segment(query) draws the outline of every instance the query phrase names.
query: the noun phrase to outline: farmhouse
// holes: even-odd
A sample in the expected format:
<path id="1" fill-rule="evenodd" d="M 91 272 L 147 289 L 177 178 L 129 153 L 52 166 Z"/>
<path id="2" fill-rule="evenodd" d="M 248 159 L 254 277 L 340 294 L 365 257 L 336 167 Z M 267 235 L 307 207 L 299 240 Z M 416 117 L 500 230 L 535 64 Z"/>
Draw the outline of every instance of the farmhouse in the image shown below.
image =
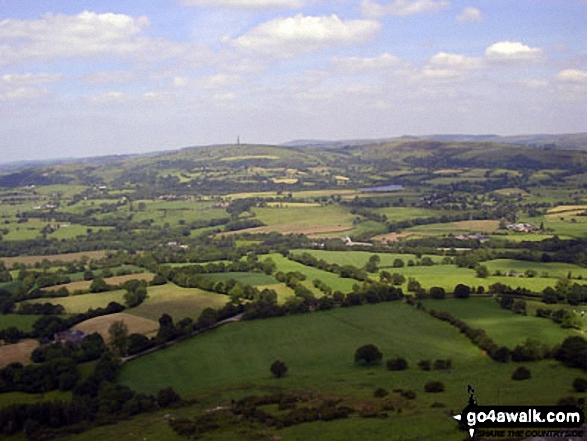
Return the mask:
<path id="1" fill-rule="evenodd" d="M 511 224 L 506 226 L 506 229 L 510 231 L 518 232 L 522 232 L 526 233 L 535 232 L 539 230 L 535 225 L 528 223 L 514 223 L 516 224 Z"/>
<path id="2" fill-rule="evenodd" d="M 72 331 L 65 331 L 59 332 L 54 334 L 54 341 L 62 343 L 71 343 L 77 345 L 81 344 L 82 340 L 86 337 L 85 333 L 79 330 L 74 330 Z"/>
<path id="3" fill-rule="evenodd" d="M 372 247 L 373 245 L 372 243 L 362 242 L 355 242 L 351 240 L 349 236 L 346 236 L 345 239 L 346 245 L 349 246 L 363 246 Z"/>

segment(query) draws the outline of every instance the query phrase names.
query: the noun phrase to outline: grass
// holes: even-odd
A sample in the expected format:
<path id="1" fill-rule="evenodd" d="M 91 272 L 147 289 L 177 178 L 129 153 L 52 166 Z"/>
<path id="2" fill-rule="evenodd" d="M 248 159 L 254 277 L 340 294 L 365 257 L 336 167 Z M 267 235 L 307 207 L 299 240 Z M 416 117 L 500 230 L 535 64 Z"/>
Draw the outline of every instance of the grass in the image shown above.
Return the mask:
<path id="1" fill-rule="evenodd" d="M 454 234 L 462 232 L 481 233 L 491 233 L 497 230 L 500 222 L 496 220 L 472 220 L 470 221 L 464 221 L 444 223 L 431 224 L 413 227 L 406 230 L 412 232 L 421 232 L 443 234 L 453 233 Z"/>
<path id="2" fill-rule="evenodd" d="M 319 297 L 323 294 L 313 286 L 312 282 L 316 279 L 320 279 L 334 291 L 339 290 L 346 293 L 351 292 L 354 284 L 359 282 L 353 279 L 347 279 L 341 278 L 336 274 L 303 265 L 292 261 L 284 257 L 280 254 L 270 254 L 269 257 L 271 257 L 276 264 L 277 270 L 285 273 L 298 271 L 307 276 L 307 280 L 302 283 L 316 294 L 315 295 Z"/>
<path id="3" fill-rule="evenodd" d="M 202 311 L 206 308 L 221 308 L 229 300 L 228 296 L 209 292 L 194 288 L 183 288 L 171 283 L 165 285 L 150 287 L 148 289 L 148 297 L 142 304 L 137 307 L 127 310 L 128 313 L 141 317 L 153 320 L 157 320 L 164 312 L 170 315 L 177 321 L 186 317 L 197 319 Z"/>
<path id="4" fill-rule="evenodd" d="M 507 346 L 511 348 L 529 338 L 537 339 L 551 346 L 561 343 L 567 336 L 577 335 L 577 331 L 562 328 L 558 325 L 549 320 L 530 316 L 517 315 L 508 310 L 501 308 L 497 302 L 490 298 L 471 298 L 465 300 L 461 299 L 427 300 L 423 304 L 432 309 L 448 312 L 454 316 L 461 319 L 474 328 L 484 329 L 487 333 L 497 344 Z"/>
<path id="5" fill-rule="evenodd" d="M 50 255 L 34 255 L 30 256 L 8 257 L 1 258 L 7 267 L 11 267 L 15 263 L 21 263 L 28 266 L 31 266 L 37 263 L 41 263 L 45 259 L 50 262 L 54 262 L 58 261 L 67 262 L 78 260 L 84 256 L 88 257 L 90 259 L 100 259 L 104 257 L 108 254 L 108 251 L 87 251 L 89 252 L 84 252 Z"/>
<path id="6" fill-rule="evenodd" d="M 116 313 L 108 315 L 97 317 L 87 320 L 76 325 L 73 329 L 78 329 L 87 334 L 90 334 L 96 332 L 100 333 L 105 340 L 109 340 L 109 335 L 108 331 L 113 322 L 122 321 L 127 325 L 129 334 L 136 333 L 145 334 L 149 336 L 154 335 L 160 326 L 156 320 L 151 320 L 126 313 Z"/>
<path id="7" fill-rule="evenodd" d="M 289 298 L 295 296 L 294 291 L 283 283 L 275 283 L 277 284 L 259 285 L 256 287 L 261 291 L 264 289 L 268 289 L 273 290 L 277 293 L 278 299 L 278 304 L 282 304 Z"/>
<path id="8" fill-rule="evenodd" d="M 504 273 L 512 271 L 522 273 L 528 270 L 532 270 L 537 272 L 537 277 L 566 278 L 570 272 L 574 278 L 580 276 L 584 279 L 587 279 L 587 269 L 573 264 L 560 263 L 556 262 L 548 263 L 523 261 L 510 259 L 498 259 L 482 263 L 489 269 L 490 273 L 497 271 Z"/>
<path id="9" fill-rule="evenodd" d="M 0 345 L 0 369 L 12 363 L 16 362 L 24 364 L 30 364 L 30 355 L 35 348 L 39 346 L 39 342 L 32 339 L 26 339 L 14 344 Z"/>
<path id="10" fill-rule="evenodd" d="M 34 322 L 39 318 L 43 316 L 37 315 L 5 314 L 0 314 L 0 329 L 5 329 L 9 327 L 15 327 L 23 331 L 32 331 Z"/>
<path id="11" fill-rule="evenodd" d="M 215 280 L 222 281 L 233 279 L 241 283 L 255 286 L 262 285 L 269 285 L 278 283 L 278 281 L 272 277 L 263 273 L 232 272 L 227 272 L 223 273 L 216 273 L 206 274 L 206 276 Z"/>
<path id="12" fill-rule="evenodd" d="M 535 278 L 519 277 L 497 276 L 490 276 L 486 278 L 478 278 L 474 270 L 467 268 L 460 268 L 455 265 L 435 265 L 433 266 L 418 266 L 398 268 L 386 268 L 385 270 L 391 273 L 399 273 L 403 275 L 407 278 L 412 277 L 416 279 L 426 289 L 436 286 L 442 287 L 448 292 L 452 292 L 455 286 L 460 283 L 473 287 L 483 286 L 487 290 L 489 286 L 496 283 L 500 283 L 513 287 L 511 288 L 523 287 L 535 292 L 540 292 L 549 286 L 554 287 L 557 281 L 557 278 Z M 406 284 L 404 284 L 404 292 L 406 288 Z"/>
<path id="13" fill-rule="evenodd" d="M 108 278 L 104 279 L 106 283 L 113 286 L 117 286 L 127 281 L 132 280 L 144 280 L 149 282 L 153 279 L 154 275 L 150 273 L 138 273 L 134 274 L 130 274 L 122 276 L 115 276 Z M 65 284 L 52 286 L 44 289 L 47 291 L 57 290 L 62 287 L 67 288 L 70 293 L 77 291 L 88 291 L 93 281 L 86 281 L 82 280 L 80 281 L 76 281 Z"/>
<path id="14" fill-rule="evenodd" d="M 293 251 L 295 254 L 308 253 L 319 259 L 323 259 L 330 263 L 335 263 L 341 265 L 352 265 L 358 267 L 362 267 L 368 262 L 369 258 L 375 254 L 379 256 L 380 260 L 379 267 L 390 271 L 395 269 L 391 268 L 395 259 L 402 259 L 406 265 L 409 260 L 418 261 L 417 257 L 412 254 L 384 253 L 372 253 L 364 251 L 331 251 L 321 250 L 299 249 Z M 440 262 L 443 256 L 429 255 L 425 255 L 422 257 L 429 257 L 435 262 Z"/>
<path id="15" fill-rule="evenodd" d="M 27 393 L 23 392 L 14 392 L 0 393 L 0 408 L 7 407 L 16 403 L 23 404 L 31 404 L 50 401 L 67 401 L 71 400 L 72 392 L 53 391 L 40 394 Z"/>
<path id="16" fill-rule="evenodd" d="M 283 233 L 298 233 L 311 234 L 322 233 L 352 229 L 354 216 L 344 207 L 333 205 L 328 206 L 312 207 L 278 207 L 254 208 L 253 210 L 259 220 L 265 223 L 266 227 L 255 228 L 255 230 L 260 232 L 277 231 Z"/>
<path id="17" fill-rule="evenodd" d="M 403 355 L 415 364 L 419 359 L 429 357 L 451 357 L 469 363 L 490 364 L 489 359 L 473 346 L 455 329 L 418 311 L 407 305 L 397 302 L 356 308 L 342 308 L 327 312 L 233 324 L 222 327 L 186 342 L 129 363 L 121 371 L 120 382 L 142 391 L 151 393 L 168 384 L 180 392 L 189 395 L 216 387 L 266 380 L 269 374 L 268 367 L 276 358 L 288 362 L 292 374 L 287 380 L 288 385 L 304 386 L 321 382 L 328 382 L 332 392 L 349 387 L 335 380 L 342 377 L 355 384 L 365 381 L 366 370 L 360 370 L 354 379 L 353 355 L 356 348 L 367 343 L 375 343 L 386 356 Z"/>
<path id="18" fill-rule="evenodd" d="M 87 294 L 71 295 L 67 297 L 49 298 L 44 298 L 27 301 L 29 303 L 50 303 L 55 305 L 59 304 L 65 308 L 65 312 L 73 314 L 87 312 L 90 308 L 94 309 L 99 308 L 104 308 L 111 302 L 116 302 L 124 305 L 124 298 L 125 290 L 116 290 L 107 292 Z"/>
<path id="19" fill-rule="evenodd" d="M 185 396 L 203 397 L 215 405 L 229 403 L 231 396 L 241 396 L 248 391 L 265 391 L 270 388 L 305 390 L 356 400 L 371 400 L 375 388 L 414 390 L 418 394 L 412 408 L 387 420 L 349 420 L 330 423 L 312 423 L 274 432 L 285 439 L 399 439 L 403 436 L 423 434 L 423 439 L 446 440 L 459 440 L 464 438 L 450 422 L 445 410 L 461 410 L 468 399 L 466 391 L 467 383 L 472 385 L 481 404 L 551 404 L 562 396 L 572 395 L 571 384 L 578 372 L 551 360 L 531 364 L 532 379 L 520 383 L 510 380 L 515 364 L 500 364 L 493 362 L 453 327 L 399 302 L 352 308 L 341 308 L 325 312 L 230 324 L 171 347 L 125 364 L 122 369 L 118 381 L 140 391 L 152 393 L 165 386 L 171 386 Z M 353 365 L 353 355 L 358 346 L 373 342 L 382 352 L 384 359 L 399 356 L 407 358 L 411 368 L 401 372 L 389 372 L 382 366 L 367 368 Z M 451 358 L 454 367 L 448 372 L 424 372 L 416 368 L 416 362 L 423 359 Z M 272 379 L 268 367 L 276 359 L 284 360 L 289 367 L 288 375 L 280 380 Z M 447 388 L 442 394 L 429 395 L 423 392 L 423 384 L 432 379 L 441 380 Z M 206 439 L 238 439 L 237 434 L 221 434 Z M 434 401 L 445 403 L 446 409 L 429 408 Z"/>
<path id="20" fill-rule="evenodd" d="M 389 222 L 397 222 L 409 220 L 419 218 L 424 218 L 438 216 L 444 214 L 444 212 L 428 209 L 408 207 L 387 207 L 373 210 L 378 213 L 386 215 Z"/>

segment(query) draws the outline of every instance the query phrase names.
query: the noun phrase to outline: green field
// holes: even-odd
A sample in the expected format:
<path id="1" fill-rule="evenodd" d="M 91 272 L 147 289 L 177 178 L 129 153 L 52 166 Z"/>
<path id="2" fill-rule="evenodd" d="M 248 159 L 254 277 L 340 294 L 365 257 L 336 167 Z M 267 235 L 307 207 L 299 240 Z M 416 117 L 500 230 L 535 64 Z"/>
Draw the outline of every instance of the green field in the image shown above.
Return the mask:
<path id="1" fill-rule="evenodd" d="M 581 277 L 583 279 L 587 279 L 587 269 L 577 265 L 555 262 L 548 263 L 524 261 L 509 259 L 497 259 L 481 263 L 493 274 L 496 271 L 500 271 L 505 274 L 509 272 L 524 273 L 528 270 L 534 271 L 538 274 L 534 277 L 566 278 L 570 272 L 573 278 Z"/>
<path id="2" fill-rule="evenodd" d="M 335 205 L 327 205 L 329 206 L 309 207 L 282 207 L 254 208 L 253 210 L 257 218 L 268 226 L 263 229 L 269 231 L 304 233 L 311 234 L 332 231 L 339 231 L 343 229 L 351 230 L 353 226 L 352 224 L 354 217 L 347 208 Z"/>
<path id="3" fill-rule="evenodd" d="M 342 278 L 336 274 L 303 265 L 288 259 L 279 254 L 272 254 L 268 255 L 277 265 L 277 271 L 281 271 L 285 273 L 298 271 L 307 276 L 307 280 L 302 283 L 314 292 L 316 296 L 323 296 L 320 291 L 313 287 L 312 281 L 316 279 L 321 280 L 334 291 L 339 290 L 345 293 L 351 292 L 354 284 L 359 283 L 355 280 Z"/>
<path id="4" fill-rule="evenodd" d="M 32 315 L 10 314 L 0 314 L 0 329 L 5 329 L 9 327 L 15 327 L 23 331 L 32 331 L 32 327 L 34 323 L 42 315 L 38 315 L 30 314 Z"/>
<path id="5" fill-rule="evenodd" d="M 61 304 L 65 309 L 65 313 L 85 313 L 91 308 L 104 308 L 111 302 L 116 302 L 124 305 L 123 295 L 124 297 L 125 290 L 115 290 L 113 291 L 99 293 L 72 295 L 66 297 L 52 298 L 44 298 L 32 300 L 27 302 L 34 303 L 42 303 Z"/>
<path id="6" fill-rule="evenodd" d="M 183 288 L 171 283 L 165 285 L 149 287 L 147 299 L 140 305 L 134 308 L 124 311 L 131 314 L 154 320 L 158 320 L 164 312 L 171 315 L 176 321 L 186 317 L 190 317 L 194 319 L 198 318 L 202 310 L 209 307 L 217 309 L 222 307 L 229 300 L 228 296 L 209 292 L 194 288 Z"/>
<path id="7" fill-rule="evenodd" d="M 409 260 L 416 262 L 418 259 L 415 255 L 411 254 L 385 253 L 372 253 L 364 251 L 331 251 L 321 250 L 297 249 L 292 251 L 295 254 L 300 254 L 306 252 L 319 259 L 323 259 L 330 263 L 335 263 L 339 265 L 352 265 L 361 268 L 368 262 L 369 258 L 375 254 L 379 255 L 380 261 L 378 266 L 389 271 L 399 269 L 397 268 L 391 268 L 395 259 L 401 259 L 406 266 Z M 435 263 L 439 263 L 443 258 L 442 256 L 432 255 L 425 255 L 422 257 L 430 257 Z"/>
<path id="8" fill-rule="evenodd" d="M 405 304 L 394 302 L 282 318 L 230 324 L 166 349 L 128 363 L 122 369 L 119 382 L 150 394 L 169 384 L 186 396 L 201 394 L 217 404 L 228 401 L 230 394 L 241 396 L 246 391 L 263 390 L 272 386 L 302 390 L 311 389 L 318 393 L 364 400 L 371 399 L 374 388 L 383 387 L 389 390 L 396 388 L 416 390 L 418 397 L 413 403 L 415 407 L 393 421 L 401 431 L 406 430 L 414 420 L 423 417 L 419 429 L 426 439 L 459 439 L 455 428 L 440 437 L 432 437 L 437 424 L 447 427 L 447 416 L 443 410 L 429 408 L 434 401 L 441 401 L 451 409 L 461 409 L 466 403 L 466 384 L 473 384 L 482 403 L 521 404 L 530 400 L 533 404 L 554 402 L 561 396 L 570 395 L 571 383 L 577 372 L 550 360 L 531 364 L 532 380 L 516 383 L 509 378 L 516 365 L 495 363 L 469 342 L 457 329 Z M 410 368 L 402 372 L 389 372 L 382 366 L 370 368 L 358 367 L 353 364 L 353 354 L 357 347 L 372 342 L 383 352 L 385 358 L 402 356 L 409 360 Z M 311 424 L 288 429 L 294 439 L 301 439 L 305 436 L 316 439 L 317 434 L 328 432 L 340 435 L 340 430 L 348 426 L 341 422 L 333 425 Z M 423 359 L 452 358 L 453 370 L 446 372 L 433 371 L 424 372 L 416 368 L 417 361 Z M 363 421 L 358 425 L 369 432 L 369 439 L 399 439 L 387 437 L 389 426 Z M 271 378 L 268 367 L 276 358 L 285 361 L 289 367 L 288 375 L 279 381 Z M 443 394 L 426 394 L 422 392 L 424 382 L 438 378 L 447 386 Z M 222 397 L 224 401 L 213 401 L 210 394 Z M 542 390 L 540 396 L 535 395 L 537 386 Z"/>
<path id="9" fill-rule="evenodd" d="M 213 273 L 207 274 L 205 276 L 215 280 L 222 281 L 226 281 L 232 279 L 241 283 L 255 286 L 262 285 L 268 285 L 280 283 L 277 280 L 270 276 L 263 273 L 232 272 L 226 272 L 224 273 Z"/>
<path id="10" fill-rule="evenodd" d="M 0 393 L 0 408 L 9 406 L 15 403 L 30 404 L 48 401 L 55 401 L 59 400 L 63 401 L 67 401 L 71 399 L 72 393 L 55 390 L 56 391 L 47 392 L 43 394 L 37 394 L 21 392 L 14 392 Z"/>
<path id="11" fill-rule="evenodd" d="M 497 302 L 490 298 L 472 298 L 464 299 L 426 300 L 424 303 L 428 308 L 448 312 L 452 315 L 463 320 L 472 327 L 484 329 L 491 338 L 498 344 L 512 348 L 530 338 L 537 339 L 551 346 L 561 343 L 567 336 L 577 335 L 577 331 L 563 328 L 549 320 L 532 316 L 526 316 L 515 314 L 508 310 L 501 308 Z"/>

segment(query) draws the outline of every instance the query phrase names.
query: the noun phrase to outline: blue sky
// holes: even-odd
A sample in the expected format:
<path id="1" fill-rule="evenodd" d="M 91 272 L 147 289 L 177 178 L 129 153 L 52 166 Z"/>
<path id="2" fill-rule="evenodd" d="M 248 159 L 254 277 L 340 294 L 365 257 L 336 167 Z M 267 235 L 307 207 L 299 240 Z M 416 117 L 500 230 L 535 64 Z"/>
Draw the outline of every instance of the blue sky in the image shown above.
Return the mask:
<path id="1" fill-rule="evenodd" d="M 237 135 L 247 143 L 279 143 L 294 139 L 337 139 L 385 137 L 439 133 L 502 134 L 587 132 L 587 0 L 172 0 L 166 1 L 0 0 L 0 161 L 147 152 L 193 145 L 235 142 Z"/>

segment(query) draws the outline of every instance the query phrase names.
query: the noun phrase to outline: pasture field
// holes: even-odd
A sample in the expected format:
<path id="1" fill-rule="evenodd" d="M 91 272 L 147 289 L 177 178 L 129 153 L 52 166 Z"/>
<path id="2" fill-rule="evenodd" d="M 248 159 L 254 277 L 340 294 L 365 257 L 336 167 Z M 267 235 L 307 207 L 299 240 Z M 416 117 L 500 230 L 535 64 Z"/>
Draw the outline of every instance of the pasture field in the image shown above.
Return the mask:
<path id="1" fill-rule="evenodd" d="M 27 364 L 31 363 L 30 356 L 34 349 L 39 346 L 39 341 L 32 339 L 25 339 L 18 342 L 19 343 L 12 344 L 0 345 L 0 370 L 12 363 L 16 363 Z"/>
<path id="2" fill-rule="evenodd" d="M 579 238 L 587 238 L 587 217 L 583 216 L 577 216 L 577 211 L 572 212 L 564 212 L 554 213 L 536 217 L 537 218 L 526 218 L 521 221 L 530 222 L 536 225 L 543 223 L 545 228 L 552 231 L 553 234 Z"/>
<path id="3" fill-rule="evenodd" d="M 444 223 L 431 224 L 411 227 L 405 230 L 407 232 L 421 232 L 438 234 L 475 233 L 493 233 L 499 228 L 499 221 L 495 220 L 472 220 L 470 221 L 464 221 Z"/>
<path id="4" fill-rule="evenodd" d="M 263 289 L 267 289 L 274 290 L 277 294 L 277 298 L 278 304 L 282 304 L 289 298 L 295 296 L 294 291 L 283 283 L 275 283 L 277 284 L 259 285 L 257 287 L 261 292 Z"/>
<path id="5" fill-rule="evenodd" d="M 55 262 L 59 261 L 66 262 L 76 261 L 85 256 L 89 259 L 100 259 L 106 256 L 110 251 L 86 251 L 88 252 L 69 253 L 65 254 L 43 255 L 22 256 L 16 257 L 5 257 L 1 258 L 7 267 L 11 267 L 15 263 L 21 263 L 28 266 L 32 266 L 46 259 L 50 262 Z"/>
<path id="6" fill-rule="evenodd" d="M 384 208 L 373 209 L 376 213 L 385 215 L 390 223 L 397 222 L 409 220 L 419 218 L 423 218 L 439 216 L 446 213 L 442 211 L 420 208 L 408 207 L 388 207 Z"/>
<path id="7" fill-rule="evenodd" d="M 122 265 L 120 266 L 107 268 L 114 274 L 116 274 L 120 271 L 130 272 L 134 274 L 144 272 L 146 269 L 133 265 Z M 72 282 L 84 280 L 83 279 L 84 272 L 78 272 L 76 273 L 70 273 L 69 276 Z M 103 269 L 93 270 L 94 275 L 97 277 L 103 277 Z M 60 269 L 65 269 L 65 267 L 61 267 Z"/>
<path id="8" fill-rule="evenodd" d="M 73 238 L 79 236 L 86 236 L 88 233 L 88 229 L 94 231 L 94 232 L 106 230 L 111 230 L 111 227 L 88 227 L 83 225 L 71 224 L 67 227 L 60 227 L 55 231 L 48 236 L 55 239 L 65 240 Z"/>
<path id="9" fill-rule="evenodd" d="M 583 334 L 587 331 L 587 305 L 573 305 L 561 303 L 555 304 L 546 304 L 538 300 L 526 300 L 526 308 L 528 316 L 535 316 L 537 309 L 541 309 L 558 310 L 562 309 L 573 312 Z"/>
<path id="10" fill-rule="evenodd" d="M 186 317 L 190 317 L 195 320 L 205 308 L 211 307 L 217 309 L 225 305 L 228 301 L 229 297 L 225 295 L 213 293 L 194 288 L 183 288 L 171 283 L 164 285 L 149 287 L 147 299 L 137 307 L 125 310 L 130 314 L 156 321 L 160 318 L 163 313 L 167 313 L 177 321 Z"/>
<path id="11" fill-rule="evenodd" d="M 547 210 L 547 214 L 553 214 L 567 212 L 581 212 L 585 210 L 587 210 L 587 205 L 561 205 Z"/>
<path id="12" fill-rule="evenodd" d="M 391 416 L 385 425 L 374 419 L 320 424 L 312 423 L 275 431 L 275 435 L 288 439 L 358 439 L 359 434 L 369 434 L 369 439 L 397 439 L 400 433 L 414 433 L 414 420 L 419 422 L 418 431 L 425 439 L 460 440 L 464 437 L 449 421 L 446 410 L 460 410 L 467 402 L 466 384 L 475 386 L 477 397 L 484 403 L 506 404 L 551 403 L 563 396 L 573 395 L 571 385 L 578 372 L 551 360 L 531 364 L 532 379 L 522 382 L 512 381 L 510 377 L 516 365 L 495 363 L 469 342 L 457 329 L 405 304 L 395 302 L 278 318 L 229 324 L 174 346 L 127 363 L 122 367 L 118 382 L 149 394 L 170 385 L 186 397 L 200 397 L 212 407 L 229 402 L 230 398 L 248 393 L 266 393 L 267 388 L 279 387 L 288 390 L 307 390 L 349 400 L 360 400 L 365 403 L 372 399 L 374 388 L 414 390 L 418 396 L 401 415 Z M 353 354 L 359 346 L 372 342 L 382 351 L 384 359 L 403 355 L 411 365 L 407 371 L 389 372 L 384 366 L 362 367 L 353 364 Z M 424 359 L 451 358 L 453 367 L 450 371 L 421 371 L 416 367 L 417 361 Z M 288 375 L 278 381 L 270 376 L 268 367 L 276 359 L 284 360 L 289 367 Z M 443 381 L 447 389 L 442 394 L 425 394 L 422 386 L 431 379 Z M 236 434 L 223 433 L 206 439 L 238 439 Z M 431 409 L 431 403 L 440 401 L 446 405 L 446 409 Z M 347 427 L 354 438 L 341 437 Z M 441 436 L 435 430 L 439 426 L 443 428 Z M 390 423 L 395 428 L 390 433 Z"/>
<path id="13" fill-rule="evenodd" d="M 99 308 L 105 308 L 111 302 L 116 302 L 124 305 L 124 298 L 125 290 L 115 290 L 100 293 L 96 293 L 72 295 L 65 297 L 47 298 L 43 298 L 26 301 L 23 303 L 38 303 L 42 304 L 49 303 L 56 305 L 61 305 L 65 308 L 65 312 L 71 314 L 83 313 L 87 312 L 90 308 L 94 309 Z"/>
<path id="14" fill-rule="evenodd" d="M 142 273 L 130 274 L 122 276 L 115 276 L 108 278 L 104 279 L 107 284 L 111 285 L 116 286 L 130 280 L 144 280 L 149 282 L 153 279 L 154 275 L 150 273 L 144 273 L 140 272 Z M 57 285 L 45 288 L 45 290 L 50 291 L 57 290 L 63 287 L 68 289 L 69 292 L 82 291 L 88 291 L 92 283 L 92 280 L 86 281 L 82 280 L 65 284 Z"/>
<path id="15" fill-rule="evenodd" d="M 540 292 L 549 286 L 554 287 L 558 279 L 554 278 L 534 278 L 520 277 L 498 276 L 490 276 L 486 278 L 478 278 L 474 270 L 467 268 L 460 268 L 455 265 L 435 265 L 433 266 L 420 266 L 397 268 L 389 268 L 385 270 L 391 273 L 398 273 L 403 275 L 407 278 L 412 277 L 422 284 L 423 288 L 428 289 L 434 286 L 439 286 L 443 288 L 448 292 L 452 292 L 457 284 L 461 283 L 473 287 L 483 286 L 487 292 L 489 286 L 497 283 L 501 283 L 515 288 L 519 287 L 526 288 L 535 292 Z M 405 293 L 407 283 L 403 285 Z"/>
<path id="16" fill-rule="evenodd" d="M 9 231 L 7 235 L 3 235 L 3 240 L 9 241 L 28 240 L 37 238 L 41 235 L 41 231 L 48 223 L 39 219 L 30 219 L 24 223 L 12 223 L 7 226 Z"/>
<path id="17" fill-rule="evenodd" d="M 445 311 L 456 317 L 461 319 L 474 328 L 480 328 L 486 330 L 487 334 L 499 345 L 504 345 L 511 349 L 516 345 L 522 343 L 528 338 L 536 339 L 552 347 L 561 343 L 567 336 L 578 335 L 577 331 L 570 329 L 564 329 L 550 320 L 535 317 L 530 315 L 526 316 L 516 314 L 500 307 L 498 303 L 492 298 L 470 298 L 462 299 L 426 300 L 424 302 L 426 307 L 440 311 Z"/>
<path id="18" fill-rule="evenodd" d="M 73 327 L 73 329 L 77 329 L 87 334 L 97 332 L 103 337 L 105 341 L 108 341 L 110 337 L 108 331 L 110 326 L 117 321 L 123 321 L 128 328 L 128 334 L 137 333 L 144 334 L 150 337 L 156 334 L 157 330 L 159 329 L 159 325 L 157 321 L 136 316 L 125 312 L 117 313 L 93 318 L 80 323 Z"/>
<path id="19" fill-rule="evenodd" d="M 24 404 L 31 404 L 49 401 L 69 401 L 72 396 L 72 392 L 64 392 L 57 390 L 52 391 L 39 394 L 20 392 L 12 392 L 0 393 L 0 408 L 7 407 L 15 403 Z"/>
<path id="20" fill-rule="evenodd" d="M 378 222 L 368 220 L 360 222 L 355 226 L 353 230 L 347 233 L 343 232 L 339 233 L 339 237 L 344 237 L 348 235 L 353 238 L 354 237 L 370 237 L 383 234 L 387 232 L 387 228 L 385 224 Z"/>
<path id="21" fill-rule="evenodd" d="M 323 250 L 297 249 L 292 251 L 296 254 L 308 253 L 319 259 L 323 259 L 330 263 L 335 263 L 339 265 L 352 265 L 361 268 L 368 262 L 369 258 L 375 254 L 379 256 L 380 260 L 378 266 L 387 270 L 393 269 L 394 270 L 403 268 L 392 268 L 394 260 L 401 259 L 406 266 L 409 260 L 418 261 L 417 257 L 412 254 L 384 253 L 372 253 L 365 251 L 331 251 Z M 439 263 L 443 257 L 435 255 L 423 255 L 423 257 L 430 257 L 435 263 Z"/>
<path id="22" fill-rule="evenodd" d="M 346 207 L 331 205 L 330 206 L 310 207 L 292 207 L 274 208 L 257 207 L 253 209 L 256 217 L 268 226 L 251 229 L 259 232 L 277 231 L 283 233 L 302 233 L 309 234 L 326 233 L 336 231 L 351 230 L 353 227 L 353 221 L 354 217 Z"/>
<path id="23" fill-rule="evenodd" d="M 307 279 L 302 283 L 307 287 L 314 292 L 317 297 L 321 297 L 323 294 L 313 286 L 312 282 L 316 279 L 320 279 L 334 291 L 338 290 L 347 293 L 352 291 L 352 287 L 357 281 L 353 279 L 349 279 L 341 278 L 336 274 L 303 265 L 292 261 L 284 257 L 280 254 L 275 253 L 268 255 L 277 265 L 277 271 L 281 271 L 285 273 L 298 271 L 307 276 Z"/>
<path id="24" fill-rule="evenodd" d="M 528 270 L 537 271 L 536 277 L 565 278 L 570 274 L 575 278 L 580 277 L 587 280 L 587 269 L 577 265 L 555 262 L 544 263 L 540 262 L 533 262 L 508 259 L 498 259 L 484 262 L 481 264 L 486 266 L 492 275 L 496 271 L 501 271 L 502 273 L 513 272 L 523 273 Z"/>
<path id="25" fill-rule="evenodd" d="M 5 329 L 9 327 L 15 327 L 23 331 L 32 331 L 32 327 L 34 323 L 38 318 L 43 317 L 40 315 L 28 314 L 24 315 L 18 314 L 0 314 L 0 329 Z"/>
<path id="26" fill-rule="evenodd" d="M 68 184 L 54 184 L 50 185 L 35 186 L 35 190 L 37 194 L 43 195 L 50 196 L 54 195 L 68 199 L 77 194 L 81 193 L 87 189 L 88 187 L 84 185 Z"/>
<path id="27" fill-rule="evenodd" d="M 262 285 L 267 285 L 280 283 L 277 280 L 270 276 L 263 273 L 234 272 L 226 272 L 224 273 L 211 273 L 204 275 L 207 277 L 215 280 L 222 281 L 226 281 L 232 279 L 241 283 L 255 286 Z"/>

